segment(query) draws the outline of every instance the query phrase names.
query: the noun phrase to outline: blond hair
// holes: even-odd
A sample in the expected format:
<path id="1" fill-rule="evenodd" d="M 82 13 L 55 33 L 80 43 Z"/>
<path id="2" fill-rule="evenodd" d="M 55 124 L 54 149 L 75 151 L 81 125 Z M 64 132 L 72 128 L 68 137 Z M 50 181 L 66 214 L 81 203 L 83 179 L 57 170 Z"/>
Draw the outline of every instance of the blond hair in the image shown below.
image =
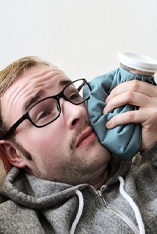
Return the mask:
<path id="1" fill-rule="evenodd" d="M 39 57 L 28 56 L 30 57 L 24 57 L 20 59 L 17 60 L 5 68 L 4 70 L 0 71 L 0 98 L 3 94 L 10 86 L 14 81 L 18 75 L 20 75 L 21 72 L 27 69 L 32 67 L 45 66 L 50 66 L 50 63 L 47 62 L 38 58 Z"/>

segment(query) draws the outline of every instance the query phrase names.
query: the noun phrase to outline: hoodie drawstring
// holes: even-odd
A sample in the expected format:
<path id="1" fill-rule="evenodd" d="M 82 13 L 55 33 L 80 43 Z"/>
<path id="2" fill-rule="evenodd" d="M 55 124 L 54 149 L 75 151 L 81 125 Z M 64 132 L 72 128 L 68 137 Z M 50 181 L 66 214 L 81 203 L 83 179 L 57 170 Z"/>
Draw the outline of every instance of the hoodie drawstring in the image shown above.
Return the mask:
<path id="1" fill-rule="evenodd" d="M 141 234 L 145 234 L 145 230 L 144 225 L 140 211 L 138 207 L 131 197 L 128 195 L 124 189 L 124 179 L 120 176 L 119 175 L 120 187 L 120 192 L 123 197 L 127 200 L 133 210 L 135 214 L 136 219 L 139 229 L 139 233 Z M 83 193 L 78 190 L 76 190 L 76 194 L 78 197 L 79 201 L 79 205 L 77 214 L 73 222 L 70 230 L 70 234 L 74 234 L 77 226 L 81 217 L 83 212 L 84 202 L 83 195 L 81 194 Z"/>
<path id="2" fill-rule="evenodd" d="M 138 207 L 131 197 L 128 195 L 124 189 L 124 180 L 121 176 L 117 177 L 119 178 L 120 184 L 120 192 L 123 197 L 128 201 L 135 214 L 136 220 L 138 224 L 139 229 L 139 233 L 141 234 L 145 234 L 145 230 L 141 214 Z"/>
<path id="3" fill-rule="evenodd" d="M 76 229 L 76 227 L 81 217 L 83 212 L 84 202 L 83 196 L 81 192 L 78 190 L 76 190 L 76 194 L 78 197 L 79 201 L 79 205 L 77 214 L 73 222 L 70 230 L 70 234 L 74 234 Z"/>

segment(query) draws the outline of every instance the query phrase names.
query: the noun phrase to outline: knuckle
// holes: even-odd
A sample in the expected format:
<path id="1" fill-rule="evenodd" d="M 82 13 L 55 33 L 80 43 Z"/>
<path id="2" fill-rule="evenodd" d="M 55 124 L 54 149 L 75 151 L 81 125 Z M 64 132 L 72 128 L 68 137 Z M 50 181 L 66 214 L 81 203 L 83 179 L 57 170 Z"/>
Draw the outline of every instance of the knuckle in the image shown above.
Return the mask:
<path id="1" fill-rule="evenodd" d="M 128 90 L 126 95 L 127 101 L 128 101 L 132 100 L 133 96 L 133 92 L 134 91 Z"/>
<path id="2" fill-rule="evenodd" d="M 134 111 L 129 111 L 131 112 L 127 112 L 128 123 L 129 122 L 133 122 L 135 117 L 135 115 Z"/>
<path id="3" fill-rule="evenodd" d="M 135 79 L 135 80 L 132 81 L 131 89 L 134 91 L 138 91 L 140 88 L 141 82 L 140 81 Z"/>

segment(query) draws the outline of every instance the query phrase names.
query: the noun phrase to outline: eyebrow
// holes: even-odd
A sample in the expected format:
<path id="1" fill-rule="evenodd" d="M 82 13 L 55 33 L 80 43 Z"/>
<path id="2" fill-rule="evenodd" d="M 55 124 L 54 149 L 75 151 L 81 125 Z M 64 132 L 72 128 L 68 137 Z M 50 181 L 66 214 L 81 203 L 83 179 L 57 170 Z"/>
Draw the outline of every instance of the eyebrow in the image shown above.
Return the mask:
<path id="1" fill-rule="evenodd" d="M 24 107 L 24 111 L 26 112 L 30 107 L 31 109 L 31 106 L 41 99 L 41 98 L 43 95 L 44 91 L 42 90 L 39 91 L 32 97 L 27 101 Z"/>
<path id="2" fill-rule="evenodd" d="M 62 80 L 58 83 L 60 84 L 58 85 L 65 86 L 71 83 L 73 81 L 69 80 Z"/>
<path id="3" fill-rule="evenodd" d="M 24 110 L 25 112 L 33 106 L 33 104 L 34 104 L 39 101 L 42 97 L 44 93 L 44 90 L 41 90 L 39 91 L 32 97 L 27 101 L 24 107 Z M 73 81 L 69 80 L 61 80 L 59 83 L 60 86 L 65 86 L 71 83 Z"/>

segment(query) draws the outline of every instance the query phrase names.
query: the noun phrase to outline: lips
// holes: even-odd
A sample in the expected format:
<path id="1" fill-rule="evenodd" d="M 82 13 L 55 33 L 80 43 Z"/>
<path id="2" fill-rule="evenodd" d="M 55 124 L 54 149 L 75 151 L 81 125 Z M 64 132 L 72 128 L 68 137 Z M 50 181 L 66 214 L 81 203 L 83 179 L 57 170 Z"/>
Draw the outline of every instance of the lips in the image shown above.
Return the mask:
<path id="1" fill-rule="evenodd" d="M 76 148 L 90 144 L 94 139 L 95 141 L 96 136 L 91 127 L 89 127 L 89 128 L 83 131 L 78 138 L 76 142 Z"/>

